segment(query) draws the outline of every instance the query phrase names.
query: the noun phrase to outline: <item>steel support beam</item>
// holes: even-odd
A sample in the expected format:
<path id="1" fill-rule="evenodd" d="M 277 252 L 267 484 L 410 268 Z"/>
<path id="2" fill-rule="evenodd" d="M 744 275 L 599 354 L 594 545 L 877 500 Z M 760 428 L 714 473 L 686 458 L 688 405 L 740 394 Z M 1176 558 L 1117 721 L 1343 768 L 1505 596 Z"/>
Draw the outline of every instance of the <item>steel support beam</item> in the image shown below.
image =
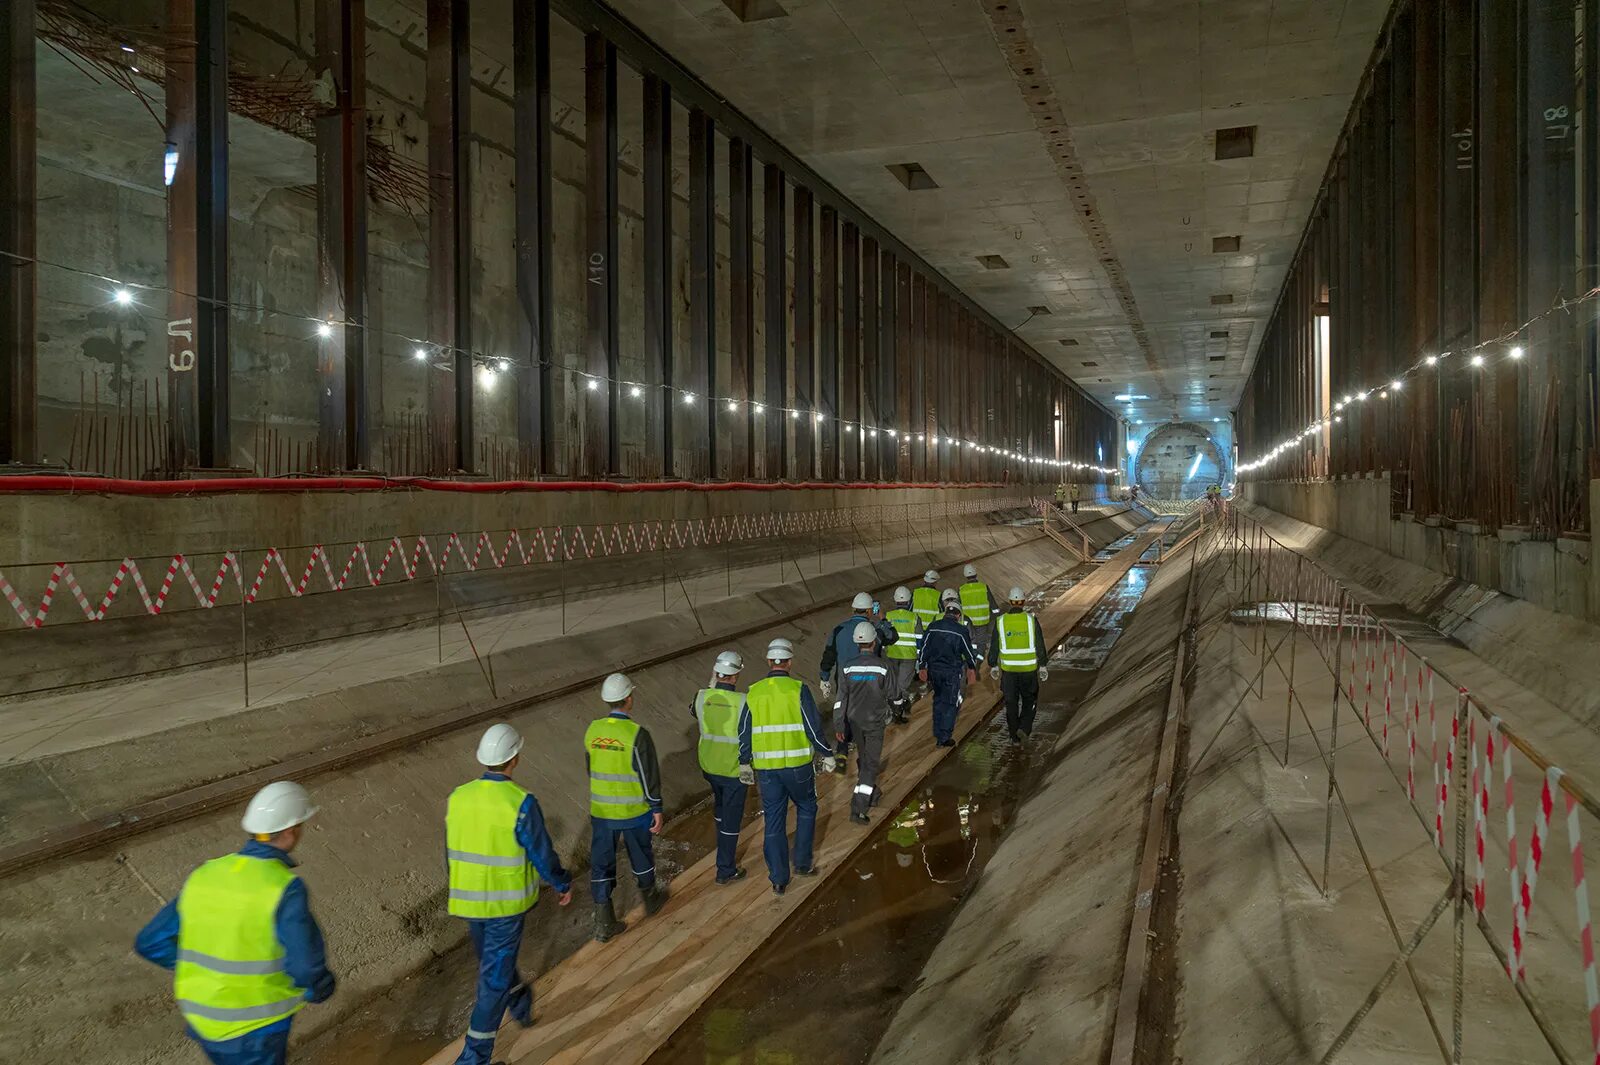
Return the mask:
<path id="1" fill-rule="evenodd" d="M 1477 91 L 1477 153 L 1482 162 L 1477 169 L 1477 223 L 1479 270 L 1477 289 L 1478 337 L 1498 336 L 1522 321 L 1519 258 L 1524 247 L 1518 193 L 1524 168 L 1518 109 L 1519 25 L 1523 4 L 1489 3 L 1479 6 L 1475 84 Z M 1482 466 L 1476 473 L 1481 516 L 1494 526 L 1525 521 L 1528 483 L 1521 445 L 1521 396 L 1527 361 L 1510 360 L 1493 351 L 1480 387 L 1480 432 L 1484 435 L 1477 452 Z"/>
<path id="2" fill-rule="evenodd" d="M 333 106 L 316 117 L 317 203 L 319 315 L 329 326 L 332 335 L 321 339 L 318 361 L 320 417 L 319 464 L 353 471 L 371 467 L 367 326 L 368 214 L 366 147 L 366 0 L 316 0 L 315 23 L 318 74 L 333 88 Z"/>
<path id="3" fill-rule="evenodd" d="M 879 247 L 878 268 L 880 302 L 878 340 L 878 369 L 877 382 L 879 461 L 878 479 L 886 482 L 900 480 L 910 469 L 902 460 L 902 448 L 907 442 L 901 430 L 902 407 L 901 398 L 903 379 L 900 369 L 902 347 L 900 343 L 900 318 L 902 313 L 909 315 L 909 307 L 899 303 L 900 267 L 894 252 Z"/>
<path id="4" fill-rule="evenodd" d="M 673 276 L 671 247 L 672 235 L 672 95 L 666 83 L 654 75 L 646 75 L 643 85 L 644 129 L 643 207 L 644 211 L 644 331 L 645 353 L 658 387 L 647 398 L 649 423 L 655 431 L 646 435 L 660 446 L 660 476 L 671 479 L 675 473 L 672 397 L 674 382 L 674 354 L 671 298 Z"/>
<path id="5" fill-rule="evenodd" d="M 515 176 L 516 278 L 518 302 L 517 433 L 523 467 L 533 466 L 541 476 L 557 473 L 553 391 L 555 350 L 554 343 L 551 81 L 549 0 L 526 0 L 513 6 L 513 29 Z"/>
<path id="6" fill-rule="evenodd" d="M 584 472 L 588 475 L 616 475 L 620 473 L 618 402 L 620 354 L 618 330 L 619 296 L 616 272 L 618 261 L 618 191 L 617 52 L 615 46 L 600 33 L 590 32 L 586 37 L 587 244 L 587 374 L 578 393 L 584 410 Z"/>
<path id="7" fill-rule="evenodd" d="M 431 464 L 437 473 L 473 469 L 473 377 L 470 268 L 471 260 L 470 71 L 467 3 L 463 0 L 427 0 L 427 112 L 430 198 L 429 233 L 429 320 L 435 351 L 431 353 L 429 387 L 435 453 Z"/>
<path id="8" fill-rule="evenodd" d="M 689 130 L 689 176 L 690 346 L 688 376 L 692 389 L 707 398 L 703 404 L 705 464 L 699 475 L 710 480 L 724 475 L 719 457 L 718 406 L 713 400 L 718 394 L 718 353 L 716 343 L 716 142 L 714 122 L 704 111 L 691 110 Z M 674 393 L 664 392 L 661 401 L 669 419 L 678 404 Z M 743 413 L 748 421 L 748 408 Z"/>
<path id="9" fill-rule="evenodd" d="M 794 191 L 793 216 L 794 266 L 793 305 L 793 383 L 794 405 L 801 413 L 795 420 L 793 473 L 797 480 L 813 480 L 816 475 L 814 439 L 819 428 L 816 415 L 820 408 L 815 399 L 815 230 L 813 205 L 810 190 L 798 185 Z"/>
<path id="10" fill-rule="evenodd" d="M 734 422 L 730 435 L 732 457 L 729 474 L 733 478 L 752 479 L 756 474 L 757 417 L 754 411 L 755 389 L 754 297 L 753 192 L 754 162 L 749 142 L 735 138 L 730 141 L 729 162 L 730 203 L 730 314 L 731 336 L 730 393 L 741 406 L 737 414 L 743 420 Z M 768 417 L 779 418 L 782 412 L 771 411 Z"/>
<path id="11" fill-rule="evenodd" d="M 818 366 L 819 409 L 827 418 L 819 427 L 820 474 L 823 479 L 833 481 L 840 479 L 841 407 L 839 393 L 839 256 L 837 211 L 829 206 L 823 206 L 820 215 L 819 331 Z"/>
<path id="12" fill-rule="evenodd" d="M 9 0 L 0 11 L 0 112 L 0 463 L 32 464 L 39 460 L 37 412 L 37 334 L 36 201 L 37 131 L 35 41 L 35 0 Z"/>
<path id="13" fill-rule="evenodd" d="M 913 389 L 912 379 L 918 373 L 916 352 L 914 347 L 915 329 L 922 319 L 923 308 L 914 299 L 913 271 L 909 264 L 899 261 L 894 269 L 896 314 L 895 323 L 895 426 L 898 432 L 900 464 L 895 473 L 898 479 L 919 479 L 922 474 L 919 450 L 914 436 L 922 414 L 916 404 L 921 388 Z"/>
<path id="14" fill-rule="evenodd" d="M 1440 241 L 1441 286 L 1440 293 L 1441 343 L 1455 351 L 1476 343 L 1478 314 L 1477 297 L 1478 250 L 1476 216 L 1479 121 L 1476 107 L 1477 37 L 1475 0 L 1443 0 L 1442 114 L 1446 139 L 1443 146 Z M 1456 458 L 1445 465 L 1446 515 L 1459 518 L 1470 514 L 1469 487 L 1478 440 L 1472 415 L 1474 379 L 1459 372 L 1441 373 L 1441 422 L 1436 428 L 1446 444 L 1446 453 Z"/>
<path id="15" fill-rule="evenodd" d="M 876 238 L 861 236 L 860 271 L 861 320 L 860 335 L 860 399 L 859 420 L 868 427 L 868 433 L 860 440 L 861 478 L 867 481 L 878 481 L 881 476 L 884 443 L 887 439 L 881 398 L 880 355 L 882 336 L 880 309 L 880 254 Z"/>
<path id="16" fill-rule="evenodd" d="M 763 206 L 765 215 L 764 238 L 765 349 L 766 447 L 763 473 L 766 480 L 785 480 L 789 471 L 788 451 L 789 429 L 787 422 L 797 421 L 799 417 L 784 413 L 786 408 L 793 412 L 796 404 L 789 401 L 787 345 L 788 288 L 786 278 L 786 184 L 783 170 L 776 163 L 767 163 L 764 174 Z"/>

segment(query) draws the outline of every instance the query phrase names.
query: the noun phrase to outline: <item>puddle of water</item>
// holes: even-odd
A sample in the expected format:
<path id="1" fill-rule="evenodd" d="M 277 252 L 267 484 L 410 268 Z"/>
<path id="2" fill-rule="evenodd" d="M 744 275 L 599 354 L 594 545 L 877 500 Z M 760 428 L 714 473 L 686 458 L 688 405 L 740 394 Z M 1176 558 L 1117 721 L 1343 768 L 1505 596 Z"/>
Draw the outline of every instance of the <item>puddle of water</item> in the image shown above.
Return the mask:
<path id="1" fill-rule="evenodd" d="M 1093 681 L 1146 588 L 1146 573 L 1133 569 L 1068 640 L 1051 653 L 1052 679 L 1042 688 L 1032 748 L 1013 747 L 1007 739 L 1002 710 L 976 731 L 918 787 L 909 800 L 850 860 L 849 868 L 823 887 L 708 1000 L 649 1061 L 654 1065 L 849 1065 L 866 1061 L 965 897 L 989 861 L 1019 807 L 1044 771 L 1042 752 L 1050 751 Z M 1052 596 L 1082 577 L 1076 574 L 1039 591 Z M 925 712 L 909 727 L 927 727 Z"/>
<path id="2" fill-rule="evenodd" d="M 1273 622 L 1288 623 L 1297 620 L 1307 626 L 1335 627 L 1340 624 L 1341 614 L 1339 610 L 1319 603 L 1275 601 L 1250 604 L 1234 609 L 1229 616 L 1235 622 Z M 1344 623 L 1347 631 L 1355 618 L 1345 614 Z"/>

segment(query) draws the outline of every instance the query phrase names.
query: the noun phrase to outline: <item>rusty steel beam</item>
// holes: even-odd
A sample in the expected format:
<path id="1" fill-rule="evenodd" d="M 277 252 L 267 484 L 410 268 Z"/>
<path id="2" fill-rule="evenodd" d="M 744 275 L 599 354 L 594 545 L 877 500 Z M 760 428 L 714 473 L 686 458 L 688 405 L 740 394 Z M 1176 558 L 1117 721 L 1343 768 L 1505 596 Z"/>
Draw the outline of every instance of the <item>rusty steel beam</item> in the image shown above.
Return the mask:
<path id="1" fill-rule="evenodd" d="M 812 480 L 816 474 L 814 441 L 818 429 L 815 387 L 815 355 L 816 343 L 814 210 L 810 191 L 803 186 L 795 186 L 793 205 L 793 261 L 794 265 L 792 363 L 794 405 L 801 413 L 795 421 L 793 475 L 799 480 Z"/>
<path id="2" fill-rule="evenodd" d="M 819 458 L 820 474 L 823 479 L 832 481 L 840 479 L 841 411 L 839 395 L 839 243 L 837 212 L 832 206 L 824 206 L 820 213 L 820 234 L 819 283 L 818 408 L 827 418 L 819 427 Z"/>
<path id="3" fill-rule="evenodd" d="M 616 47 L 598 32 L 586 34 L 585 99 L 586 105 L 587 189 L 586 222 L 588 253 L 586 265 L 587 311 L 586 374 L 578 394 L 584 406 L 585 471 L 586 475 L 616 475 L 621 472 L 618 415 L 620 353 L 619 340 L 619 290 L 616 275 L 619 259 L 617 166 L 618 162 L 617 57 Z"/>
<path id="4" fill-rule="evenodd" d="M 730 433 L 731 452 L 730 477 L 748 479 L 755 477 L 756 429 L 758 420 L 753 411 L 755 396 L 754 290 L 753 199 L 754 160 L 749 143 L 737 138 L 730 140 L 729 163 L 730 201 L 730 314 L 731 336 L 730 393 L 738 403 L 742 426 L 736 421 Z"/>
<path id="5" fill-rule="evenodd" d="M 546 476 L 559 472 L 556 461 L 553 386 L 554 377 L 553 220 L 550 29 L 549 0 L 528 0 L 513 6 L 513 28 L 515 180 L 516 280 L 518 303 L 517 436 L 524 463 Z"/>
<path id="6" fill-rule="evenodd" d="M 766 480 L 785 480 L 789 471 L 789 423 L 799 419 L 784 411 L 794 409 L 788 376 L 787 323 L 788 300 L 786 238 L 786 183 L 783 170 L 776 163 L 767 163 L 764 173 L 763 206 L 765 215 L 764 238 L 765 347 L 766 443 L 763 475 Z"/>
<path id="7" fill-rule="evenodd" d="M 852 422 L 864 427 L 871 424 L 862 402 L 863 365 L 864 353 L 862 342 L 862 280 L 859 230 L 854 223 L 846 221 L 843 226 L 842 243 L 842 341 L 840 366 L 841 392 L 839 416 L 847 422 Z M 846 481 L 856 481 L 865 478 L 861 460 L 867 444 L 866 432 L 847 427 L 840 438 L 841 478 Z"/>
<path id="8" fill-rule="evenodd" d="M 428 121 L 430 207 L 429 222 L 429 318 L 431 339 L 437 348 L 430 358 L 429 403 L 436 431 L 431 459 L 435 472 L 471 471 L 473 462 L 473 406 L 474 390 L 471 327 L 471 261 L 470 71 L 467 3 L 463 0 L 427 0 L 426 112 Z"/>
<path id="9" fill-rule="evenodd" d="M 718 353 L 716 345 L 716 133 L 714 121 L 704 112 L 696 108 L 690 112 L 689 139 L 689 193 L 690 345 L 688 374 L 692 389 L 707 398 L 703 405 L 705 459 L 701 477 L 718 479 L 723 473 L 719 455 L 718 406 L 712 399 L 718 395 Z M 670 420 L 673 408 L 682 406 L 669 391 L 661 397 Z"/>
<path id="10" fill-rule="evenodd" d="M 368 203 L 366 151 L 366 0 L 318 0 L 315 10 L 316 70 L 332 89 L 332 106 L 316 117 L 317 207 L 319 315 L 332 332 L 321 340 L 318 360 L 320 453 L 328 462 L 348 471 L 371 467 L 367 337 Z"/>
<path id="11" fill-rule="evenodd" d="M 900 480 L 910 473 L 902 458 L 904 434 L 899 431 L 903 417 L 901 359 L 905 348 L 901 345 L 900 320 L 902 314 L 909 315 L 909 307 L 899 303 L 900 264 L 893 252 L 880 247 L 878 267 L 881 303 L 878 337 L 878 435 L 880 460 L 878 478 L 884 481 Z"/>
<path id="12" fill-rule="evenodd" d="M 861 399 L 860 420 L 868 426 L 868 435 L 861 440 L 861 477 L 868 481 L 877 481 L 883 476 L 884 446 L 888 438 L 884 430 L 883 382 L 880 370 L 884 339 L 880 309 L 880 301 L 883 291 L 880 268 L 881 258 L 878 243 L 874 237 L 863 235 L 861 239 L 861 302 L 862 306 L 860 384 Z"/>
<path id="13" fill-rule="evenodd" d="M 913 269 L 909 263 L 897 262 L 894 271 L 895 331 L 894 422 L 898 443 L 896 476 L 902 479 L 917 479 L 922 475 L 914 434 L 921 413 L 914 405 L 913 377 L 916 373 L 915 329 L 921 308 L 914 301 Z"/>
<path id="14" fill-rule="evenodd" d="M 672 397 L 674 393 L 674 355 L 671 295 L 673 290 L 672 223 L 672 101 L 670 88 L 659 77 L 648 73 L 643 81 L 644 131 L 643 204 L 644 212 L 644 337 L 645 355 L 658 388 L 646 396 L 648 418 L 655 432 L 647 434 L 647 440 L 654 439 L 661 451 L 659 471 L 663 479 L 675 476 Z"/>
<path id="15" fill-rule="evenodd" d="M 1523 247 L 1518 195 L 1523 163 L 1518 107 L 1519 19 L 1523 4 L 1488 3 L 1479 7 L 1475 84 L 1477 92 L 1477 228 L 1479 264 L 1476 296 L 1478 337 L 1495 337 L 1522 322 L 1519 253 Z M 1492 352 L 1479 383 L 1478 431 L 1482 436 L 1478 452 L 1483 465 L 1476 471 L 1478 515 L 1494 526 L 1526 523 L 1527 488 L 1521 442 L 1523 380 L 1528 362 L 1506 358 L 1503 350 Z"/>
<path id="16" fill-rule="evenodd" d="M 36 19 L 35 0 L 9 0 L 0 11 L 0 56 L 6 65 L 0 72 L 0 191 L 0 463 L 31 464 L 39 461 L 37 408 L 37 240 L 36 186 L 37 144 L 35 37 Z"/>

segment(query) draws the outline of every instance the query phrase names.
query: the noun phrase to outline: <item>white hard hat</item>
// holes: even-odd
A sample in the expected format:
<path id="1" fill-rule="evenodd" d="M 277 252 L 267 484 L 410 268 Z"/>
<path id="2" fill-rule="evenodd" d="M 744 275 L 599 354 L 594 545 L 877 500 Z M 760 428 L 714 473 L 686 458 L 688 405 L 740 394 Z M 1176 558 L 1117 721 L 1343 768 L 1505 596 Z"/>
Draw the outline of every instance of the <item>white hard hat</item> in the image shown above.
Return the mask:
<path id="1" fill-rule="evenodd" d="M 742 657 L 737 651 L 729 650 L 720 653 L 717 657 L 714 668 L 717 674 L 723 676 L 733 676 L 741 672 L 743 667 Z"/>
<path id="2" fill-rule="evenodd" d="M 1008 596 L 1009 602 L 1023 602 L 1026 596 L 1022 588 L 1014 586 L 1009 591 Z"/>
<path id="3" fill-rule="evenodd" d="M 871 623 L 864 621 L 856 625 L 853 632 L 853 643 L 864 645 L 876 642 L 877 634 L 874 627 Z"/>
<path id="4" fill-rule="evenodd" d="M 900 586 L 895 589 L 893 593 L 893 599 L 896 604 L 909 604 L 912 599 L 911 591 L 906 586 Z"/>
<path id="5" fill-rule="evenodd" d="M 503 765 L 517 756 L 523 746 L 523 738 L 513 726 L 505 723 L 497 723 L 485 731 L 478 745 L 476 757 L 480 764 L 487 766 L 496 766 Z"/>
<path id="6" fill-rule="evenodd" d="M 940 591 L 940 603 L 959 602 L 959 593 L 953 589 L 947 588 Z"/>
<path id="7" fill-rule="evenodd" d="M 769 661 L 783 661 L 792 660 L 794 653 L 794 649 L 790 640 L 780 637 L 772 640 L 767 649 L 766 655 Z"/>
<path id="8" fill-rule="evenodd" d="M 241 821 L 242 828 L 247 832 L 258 835 L 272 835 L 307 821 L 318 812 L 306 789 L 296 782 L 278 781 L 266 785 L 251 799 Z"/>
<path id="9" fill-rule="evenodd" d="M 923 578 L 926 583 L 933 584 L 939 580 L 939 574 L 935 569 L 930 569 L 924 572 Z"/>
<path id="10" fill-rule="evenodd" d="M 603 683 L 601 691 L 602 699 L 608 703 L 619 703 L 625 700 L 634 690 L 634 684 L 626 674 L 618 672 L 608 676 Z"/>
<path id="11" fill-rule="evenodd" d="M 863 591 L 855 594 L 852 601 L 852 608 L 856 610 L 867 610 L 872 607 L 874 600 L 870 593 Z"/>
<path id="12" fill-rule="evenodd" d="M 977 577 L 978 573 L 975 565 L 969 563 L 964 566 L 963 571 L 964 577 L 970 579 L 974 579 Z"/>

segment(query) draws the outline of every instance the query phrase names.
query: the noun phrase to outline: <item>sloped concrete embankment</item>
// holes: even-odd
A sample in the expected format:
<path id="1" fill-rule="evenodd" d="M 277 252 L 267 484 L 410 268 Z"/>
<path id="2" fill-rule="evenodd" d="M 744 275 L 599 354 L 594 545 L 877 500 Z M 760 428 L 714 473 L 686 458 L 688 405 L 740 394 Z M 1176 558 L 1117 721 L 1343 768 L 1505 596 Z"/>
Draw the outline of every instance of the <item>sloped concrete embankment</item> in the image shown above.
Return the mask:
<path id="1" fill-rule="evenodd" d="M 238 846 L 236 806 L 129 839 L 119 848 L 54 862 L 0 882 L 0 1029 L 0 1060 L 69 1061 L 97 1065 L 188 1060 L 166 977 L 133 957 L 129 946 L 138 928 L 199 861 Z M 450 788 L 474 775 L 475 726 L 308 782 L 323 809 L 302 848 L 303 874 L 329 939 L 331 962 L 343 983 L 334 1002 L 305 1010 L 296 1028 L 300 1039 L 315 1035 L 463 939 L 463 928 L 444 914 L 442 806 Z M 348 715 L 340 726 L 230 719 L 149 745 L 106 750 L 78 766 L 76 786 L 85 794 L 110 794 L 152 773 L 174 780 L 171 764 L 210 766 L 215 773 L 274 761 L 270 752 L 292 745 L 315 746 L 383 718 L 392 722 L 396 707 L 427 699 L 448 702 L 439 692 L 463 679 L 441 675 L 336 700 Z M 601 708 L 592 692 L 547 701 L 508 716 L 529 738 L 518 779 L 539 796 L 562 856 L 581 869 L 589 833 L 580 735 Z M 639 720 L 651 730 L 661 755 L 669 813 L 700 802 L 704 789 L 696 761 L 689 701 L 707 677 L 713 651 L 673 658 L 636 672 Z M 771 636 L 794 638 L 804 674 L 813 672 L 827 634 L 847 611 L 840 603 L 859 583 L 879 588 L 868 569 L 803 588 L 790 586 L 729 607 L 722 621 L 755 625 L 816 601 L 829 605 L 726 642 L 757 663 Z M 614 669 L 683 637 L 682 626 L 657 625 L 658 633 L 629 629 L 578 636 L 563 646 L 567 673 Z M 1070 567 L 1070 559 L 1039 537 L 998 552 L 979 564 L 991 584 L 1036 586 Z M 581 901 L 568 911 L 542 905 L 531 922 L 525 965 L 537 967 L 574 949 L 583 937 Z M 559 681 L 551 659 L 542 654 L 496 664 L 508 687 L 525 691 Z M 955 548 L 930 558 L 944 566 L 962 556 Z M 927 563 L 909 560 L 908 574 Z"/>

